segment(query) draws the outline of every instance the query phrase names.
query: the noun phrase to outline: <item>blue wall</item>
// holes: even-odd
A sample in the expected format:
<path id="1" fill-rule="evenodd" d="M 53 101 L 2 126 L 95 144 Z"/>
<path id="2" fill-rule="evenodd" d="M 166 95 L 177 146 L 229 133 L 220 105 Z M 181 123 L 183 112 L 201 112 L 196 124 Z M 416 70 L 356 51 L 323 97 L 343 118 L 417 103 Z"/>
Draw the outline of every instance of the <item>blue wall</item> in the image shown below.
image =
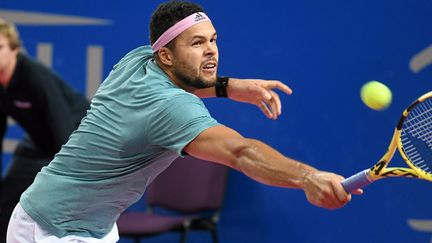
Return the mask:
<path id="1" fill-rule="evenodd" d="M 217 30 L 220 55 L 220 74 L 236 77 L 279 79 L 295 90 L 292 96 L 282 96 L 284 114 L 276 121 L 268 120 L 254 107 L 225 100 L 206 100 L 209 110 L 219 121 L 241 132 L 244 136 L 257 138 L 271 145 L 287 155 L 322 169 L 348 176 L 373 164 L 385 151 L 390 140 L 394 126 L 403 108 L 418 96 L 432 89 L 432 64 L 417 71 L 409 67 L 413 57 L 432 45 L 432 2 L 427 0 L 405 1 L 400 0 L 326 1 L 208 1 L 201 0 L 201 4 L 205 7 Z M 355 196 L 350 204 L 343 209 L 331 211 L 314 207 L 307 202 L 302 191 L 277 188 L 262 185 L 234 171 L 230 174 L 228 190 L 220 225 L 221 242 L 313 242 L 430 242 L 432 229 L 431 192 L 432 186 L 429 182 L 406 179 L 392 179 L 380 181 L 366 188 L 364 196 Z M 88 83 L 86 65 L 86 51 L 89 46 L 96 46 L 103 50 L 102 77 L 106 76 L 114 64 L 132 48 L 148 43 L 148 22 L 152 11 L 161 1 L 106 1 L 2 0 L 0 10 L 14 10 L 102 19 L 112 21 L 88 25 L 30 25 L 26 23 L 17 23 L 29 55 L 37 56 L 37 46 L 46 42 L 52 46 L 52 67 L 75 87 L 85 93 Z M 393 105 L 381 112 L 371 110 L 362 104 L 358 94 L 362 84 L 373 79 L 383 82 L 393 90 Z M 422 220 L 426 223 L 422 232 L 409 226 L 409 220 Z M 211 242 L 207 234 L 194 234 L 190 242 Z M 178 241 L 175 234 L 152 239 L 147 242 Z M 402 164 L 400 158 L 396 156 L 394 164 Z M 18 136 L 16 132 L 9 132 L 11 137 Z"/>

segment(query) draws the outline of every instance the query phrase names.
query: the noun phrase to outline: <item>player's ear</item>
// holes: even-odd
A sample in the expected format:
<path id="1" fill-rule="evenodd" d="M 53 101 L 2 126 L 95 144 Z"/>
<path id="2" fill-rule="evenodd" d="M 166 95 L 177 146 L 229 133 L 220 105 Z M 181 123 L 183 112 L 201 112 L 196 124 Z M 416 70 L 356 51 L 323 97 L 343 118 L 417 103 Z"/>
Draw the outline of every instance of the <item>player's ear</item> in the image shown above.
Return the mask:
<path id="1" fill-rule="evenodd" d="M 159 59 L 163 64 L 168 66 L 172 66 L 172 60 L 173 56 L 172 51 L 165 47 L 162 47 L 158 52 Z"/>

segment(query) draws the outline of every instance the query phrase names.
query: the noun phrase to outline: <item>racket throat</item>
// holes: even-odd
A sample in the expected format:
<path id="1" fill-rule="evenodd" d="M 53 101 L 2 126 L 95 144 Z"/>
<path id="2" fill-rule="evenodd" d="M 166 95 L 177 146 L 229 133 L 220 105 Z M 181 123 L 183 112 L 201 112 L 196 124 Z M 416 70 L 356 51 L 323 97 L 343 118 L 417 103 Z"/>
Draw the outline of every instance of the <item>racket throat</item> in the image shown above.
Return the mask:
<path id="1" fill-rule="evenodd" d="M 386 177 L 400 177 L 415 178 L 419 178 L 419 177 L 412 169 L 408 168 L 397 167 L 393 167 L 391 168 L 386 168 L 381 170 L 377 176 L 374 171 L 371 175 L 371 176 L 374 180 L 379 179 Z"/>
<path id="2" fill-rule="evenodd" d="M 374 180 L 379 179 L 383 177 L 383 173 L 386 169 L 387 163 L 388 165 L 388 160 L 381 160 L 370 169 L 370 173 L 369 176 Z"/>

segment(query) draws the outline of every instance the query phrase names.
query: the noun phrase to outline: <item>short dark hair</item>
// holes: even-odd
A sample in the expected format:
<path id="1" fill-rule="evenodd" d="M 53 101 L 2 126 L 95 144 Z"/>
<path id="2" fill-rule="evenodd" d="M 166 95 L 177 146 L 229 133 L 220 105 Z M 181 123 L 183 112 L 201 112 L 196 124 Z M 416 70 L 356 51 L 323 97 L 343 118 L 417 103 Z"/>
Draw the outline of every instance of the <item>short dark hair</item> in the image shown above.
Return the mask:
<path id="1" fill-rule="evenodd" d="M 198 12 L 204 12 L 203 8 L 199 5 L 195 3 L 183 1 L 172 0 L 165 3 L 159 5 L 153 13 L 151 17 L 150 26 L 150 43 L 154 44 L 159 37 L 167 30 L 175 24 L 191 14 Z M 171 44 L 172 41 L 166 45 L 168 46 Z"/>

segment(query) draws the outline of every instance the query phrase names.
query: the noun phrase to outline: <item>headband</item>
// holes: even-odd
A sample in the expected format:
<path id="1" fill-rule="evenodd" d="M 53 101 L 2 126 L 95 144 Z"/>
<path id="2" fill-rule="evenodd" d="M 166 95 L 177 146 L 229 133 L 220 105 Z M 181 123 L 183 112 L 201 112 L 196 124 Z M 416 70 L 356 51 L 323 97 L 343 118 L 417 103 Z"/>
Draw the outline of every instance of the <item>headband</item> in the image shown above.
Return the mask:
<path id="1" fill-rule="evenodd" d="M 197 13 L 192 14 L 178 22 L 163 33 L 156 41 L 152 46 L 153 52 L 157 52 L 160 48 L 166 45 L 184 31 L 194 25 L 205 21 L 211 21 L 205 13 L 201 12 L 197 12 Z"/>

